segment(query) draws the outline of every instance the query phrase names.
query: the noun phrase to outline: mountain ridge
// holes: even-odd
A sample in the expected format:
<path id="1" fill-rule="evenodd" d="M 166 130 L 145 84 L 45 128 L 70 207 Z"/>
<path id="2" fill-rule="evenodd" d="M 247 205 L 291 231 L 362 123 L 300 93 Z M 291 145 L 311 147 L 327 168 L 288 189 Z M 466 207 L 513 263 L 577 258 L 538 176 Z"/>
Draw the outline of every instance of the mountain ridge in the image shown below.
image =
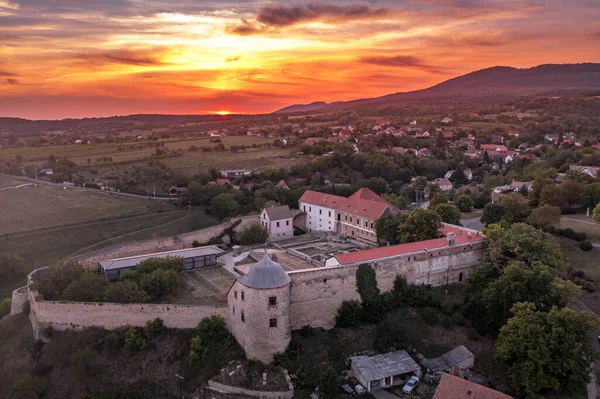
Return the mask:
<path id="1" fill-rule="evenodd" d="M 470 99 L 478 102 L 503 101 L 529 95 L 549 94 L 563 91 L 584 90 L 591 90 L 600 88 L 600 63 L 582 63 L 578 64 L 544 64 L 528 68 L 516 68 L 508 66 L 495 66 L 475 71 L 449 79 L 428 88 L 405 92 L 398 92 L 378 97 L 328 103 L 319 101 L 308 104 L 297 104 L 285 107 L 272 113 L 279 114 L 322 112 L 338 111 L 349 108 L 398 102 L 455 98 Z"/>

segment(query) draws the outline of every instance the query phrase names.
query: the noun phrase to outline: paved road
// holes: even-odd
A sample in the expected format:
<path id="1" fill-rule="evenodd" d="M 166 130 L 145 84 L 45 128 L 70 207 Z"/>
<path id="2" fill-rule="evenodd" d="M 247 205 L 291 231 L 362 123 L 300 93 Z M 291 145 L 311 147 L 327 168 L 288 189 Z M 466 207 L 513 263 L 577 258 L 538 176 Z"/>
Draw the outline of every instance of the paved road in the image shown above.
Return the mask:
<path id="1" fill-rule="evenodd" d="M 470 229 L 476 230 L 480 231 L 482 227 L 483 229 L 483 222 L 482 224 L 480 220 L 481 218 L 482 217 L 478 216 L 473 218 L 467 219 L 461 219 L 460 221 L 463 226 Z"/>
<path id="2" fill-rule="evenodd" d="M 18 179 L 28 182 L 33 183 L 40 184 L 44 184 L 57 187 L 63 187 L 69 189 L 84 191 L 93 192 L 97 194 L 105 194 L 106 196 L 106 191 L 95 189 L 82 187 L 72 186 L 65 185 L 61 183 L 54 183 L 46 181 L 40 180 L 31 179 L 31 178 L 0 173 L 0 175 Z M 137 198 L 155 200 L 159 200 L 164 201 L 177 199 L 172 197 L 157 197 L 134 194 L 122 192 L 112 191 L 108 191 L 109 195 L 116 195 L 120 196 Z"/>

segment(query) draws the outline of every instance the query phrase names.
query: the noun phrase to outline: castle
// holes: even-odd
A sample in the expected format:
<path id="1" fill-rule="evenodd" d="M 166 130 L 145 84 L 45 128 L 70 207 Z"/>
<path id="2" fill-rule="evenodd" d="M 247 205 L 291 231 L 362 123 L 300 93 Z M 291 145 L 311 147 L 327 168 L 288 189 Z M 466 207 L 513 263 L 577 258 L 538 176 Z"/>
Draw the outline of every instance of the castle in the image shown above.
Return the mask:
<path id="1" fill-rule="evenodd" d="M 278 263 L 265 256 L 232 284 L 226 296 L 226 305 L 214 306 L 199 305 L 155 304 L 82 303 L 40 300 L 34 290 L 22 287 L 13 292 L 13 308 L 11 314 L 22 312 L 26 301 L 30 303 L 30 318 L 36 338 L 45 339 L 44 332 L 49 325 L 56 330 L 80 329 L 90 327 L 114 329 L 130 326 L 142 326 L 148 321 L 158 317 L 170 328 L 195 328 L 203 317 L 215 315 L 224 318 L 230 331 L 245 350 L 248 358 L 270 363 L 274 355 L 285 350 L 291 339 L 291 331 L 299 329 L 306 325 L 328 329 L 334 327 L 336 314 L 343 301 L 361 299 L 356 289 L 356 270 L 360 264 L 368 264 L 375 270 L 379 287 L 382 292 L 390 291 L 397 276 L 402 275 L 411 283 L 437 286 L 462 281 L 483 258 L 483 237 L 479 232 L 452 225 L 445 225 L 440 231 L 442 238 L 338 255 L 328 260 L 325 267 L 287 271 Z M 28 276 L 28 287 L 40 270 L 36 270 Z"/>

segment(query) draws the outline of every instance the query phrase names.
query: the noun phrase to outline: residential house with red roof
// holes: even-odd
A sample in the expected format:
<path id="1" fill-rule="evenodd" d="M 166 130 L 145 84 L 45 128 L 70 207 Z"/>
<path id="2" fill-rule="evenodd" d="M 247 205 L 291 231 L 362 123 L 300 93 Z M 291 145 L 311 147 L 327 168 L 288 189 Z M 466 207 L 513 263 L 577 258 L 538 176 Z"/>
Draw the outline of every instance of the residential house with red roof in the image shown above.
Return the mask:
<path id="1" fill-rule="evenodd" d="M 377 246 L 378 241 L 375 229 L 375 222 L 383 216 L 395 214 L 400 211 L 368 188 L 362 188 L 348 198 L 307 190 L 299 200 L 300 210 L 306 213 L 306 228 L 311 232 L 332 232 Z"/>
<path id="2" fill-rule="evenodd" d="M 463 378 L 450 374 L 444 373 L 433 397 L 433 399 L 514 399 L 514 398 L 506 394 L 478 384 Z"/>
<path id="3" fill-rule="evenodd" d="M 443 193 L 447 193 L 453 190 L 453 185 L 451 181 L 447 179 L 444 179 L 438 178 L 431 183 L 437 186 L 438 186 Z"/>
<path id="4" fill-rule="evenodd" d="M 289 187 L 284 180 L 280 180 L 276 186 L 276 188 L 281 189 L 289 190 Z"/>

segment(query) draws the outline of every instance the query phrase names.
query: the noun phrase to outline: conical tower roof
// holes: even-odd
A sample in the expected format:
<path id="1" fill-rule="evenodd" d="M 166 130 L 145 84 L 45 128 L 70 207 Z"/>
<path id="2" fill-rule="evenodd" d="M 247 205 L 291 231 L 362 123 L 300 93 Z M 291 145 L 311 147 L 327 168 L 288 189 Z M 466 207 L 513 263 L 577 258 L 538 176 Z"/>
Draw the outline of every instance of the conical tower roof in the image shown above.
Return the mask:
<path id="1" fill-rule="evenodd" d="M 266 253 L 265 256 L 249 270 L 248 274 L 239 278 L 239 280 L 245 287 L 260 289 L 269 289 L 282 287 L 290 283 L 290 278 L 283 268 L 280 264 L 271 260 Z"/>

